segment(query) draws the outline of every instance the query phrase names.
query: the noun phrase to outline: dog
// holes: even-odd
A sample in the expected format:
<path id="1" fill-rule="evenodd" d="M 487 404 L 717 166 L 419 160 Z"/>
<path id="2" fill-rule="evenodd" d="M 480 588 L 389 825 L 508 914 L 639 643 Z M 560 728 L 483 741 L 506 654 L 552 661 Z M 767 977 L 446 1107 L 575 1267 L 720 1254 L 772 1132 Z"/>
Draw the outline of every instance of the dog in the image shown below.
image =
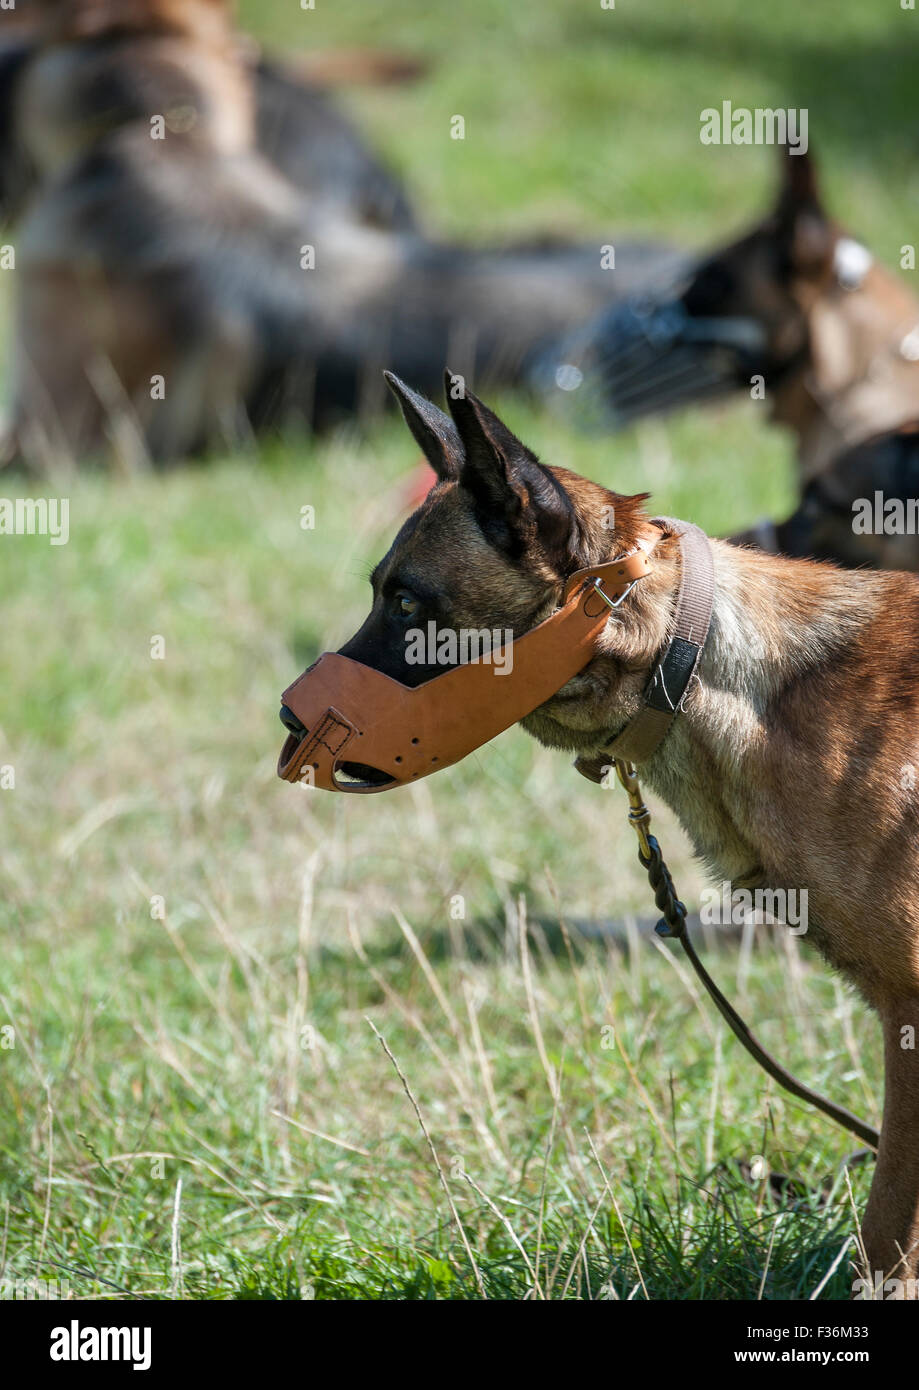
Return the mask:
<path id="1" fill-rule="evenodd" d="M 246 209 L 251 227 L 279 197 L 254 151 L 255 101 L 222 0 L 74 0 L 33 0 L 34 50 L 15 84 L 15 128 L 39 190 L 28 202 L 18 236 L 12 432 L 8 451 L 42 467 L 112 444 L 124 458 L 169 457 L 233 409 L 245 368 L 246 344 L 237 306 L 228 293 L 220 305 L 195 268 L 202 250 L 182 253 L 193 233 L 182 201 L 212 195 L 217 216 L 245 202 L 231 187 L 249 174 L 253 186 Z M 162 380 L 164 410 L 154 409 L 155 377 Z"/>
<path id="2" fill-rule="evenodd" d="M 827 470 L 804 485 L 798 507 L 784 522 L 776 523 L 766 520 L 730 538 L 737 544 L 753 544 L 773 553 L 830 560 L 842 566 L 919 571 L 919 425 L 906 425 L 901 429 L 872 438 L 844 453 Z"/>
<path id="3" fill-rule="evenodd" d="M 775 556 L 713 540 L 714 590 L 710 626 L 693 680 L 663 741 L 640 765 L 641 775 L 677 815 L 714 880 L 750 890 L 808 888 L 808 939 L 860 992 L 881 1019 L 886 1059 L 885 1098 L 877 1165 L 862 1229 L 867 1269 L 900 1280 L 908 1297 L 919 1273 L 919 1056 L 912 1043 L 919 1026 L 919 580 L 912 574 L 846 571 L 831 565 Z M 523 729 L 547 747 L 576 754 L 580 764 L 610 763 L 610 745 L 642 707 L 650 677 L 673 630 L 681 567 L 677 527 L 648 517 L 646 495 L 620 496 L 572 472 L 542 463 L 484 403 L 450 376 L 448 382 L 449 416 L 396 378 L 392 382 L 411 432 L 438 477 L 432 492 L 403 526 L 371 576 L 373 598 L 368 617 L 340 653 L 414 689 L 442 672 L 442 662 L 408 660 L 412 633 L 433 624 L 439 632 L 500 630 L 521 638 L 558 609 L 569 575 L 654 544 L 649 573 L 612 610 L 589 664 L 522 720 Z M 345 767 L 347 774 L 372 780 L 373 768 Z M 294 726 L 294 742 L 308 731 Z"/>
<path id="4" fill-rule="evenodd" d="M 337 207 L 343 216 L 378 227 L 404 231 L 417 230 L 417 218 L 405 186 L 368 146 L 328 92 L 343 83 L 413 81 L 422 75 L 422 65 L 394 54 L 332 50 L 296 60 L 281 60 L 263 53 L 253 41 L 237 34 L 237 58 L 250 72 L 255 98 L 255 141 L 260 152 L 285 178 L 309 198 Z M 20 98 L 19 89 L 32 63 L 49 43 L 88 42 L 95 33 L 118 23 L 121 32 L 152 33 L 151 14 L 118 0 L 107 8 L 55 10 L 44 0 L 21 1 L 15 10 L 0 11 L 0 220 L 13 225 L 40 181 L 41 171 L 29 158 L 31 111 Z M 119 125 L 137 116 L 137 97 L 126 80 L 114 86 L 109 65 L 101 65 L 96 76 L 89 64 L 79 92 L 71 90 L 67 104 L 56 107 L 52 140 L 59 150 L 72 130 L 88 118 Z M 163 12 L 164 25 L 187 37 L 188 29 L 177 28 L 168 10 Z M 92 89 L 94 80 L 107 81 L 106 95 Z M 184 8 L 193 13 L 196 0 Z"/>
<path id="5" fill-rule="evenodd" d="M 848 509 L 890 483 L 891 456 L 914 450 L 914 427 L 919 415 L 919 298 L 828 216 L 823 204 L 812 156 L 783 152 L 783 179 L 774 208 L 752 231 L 701 260 L 678 295 L 670 300 L 635 303 L 601 316 L 568 343 L 567 351 L 585 379 L 581 391 L 590 410 L 604 409 L 615 423 L 743 391 L 769 399 L 771 418 L 794 433 L 802 501 L 796 515 L 777 527 L 768 522 L 735 538 L 800 555 L 827 553 L 840 562 L 884 566 L 894 553 L 899 566 L 919 570 L 919 540 L 891 547 L 886 536 L 861 535 L 855 545 L 840 532 L 838 506 Z M 831 499 L 832 525 L 824 525 L 823 496 Z M 897 442 L 904 427 L 909 437 L 903 445 Z"/>
<path id="6" fill-rule="evenodd" d="M 259 146 L 257 101 L 251 66 L 243 62 L 226 0 L 34 0 L 43 19 L 37 50 L 16 84 L 17 123 L 39 181 L 19 230 L 11 456 L 43 468 L 112 451 L 126 466 L 177 459 L 217 446 L 235 447 L 291 423 L 316 429 L 377 409 L 385 395 L 377 368 L 387 361 L 433 390 L 448 348 L 458 353 L 463 369 L 507 384 L 522 380 L 531 354 L 601 302 L 611 302 L 675 263 L 675 253 L 654 246 L 620 244 L 614 275 L 603 268 L 601 248 L 529 244 L 498 250 L 462 248 L 431 240 L 404 222 L 359 211 L 316 171 L 332 150 L 317 142 L 315 181 L 326 193 L 309 192 L 308 170 L 296 184 Z"/>

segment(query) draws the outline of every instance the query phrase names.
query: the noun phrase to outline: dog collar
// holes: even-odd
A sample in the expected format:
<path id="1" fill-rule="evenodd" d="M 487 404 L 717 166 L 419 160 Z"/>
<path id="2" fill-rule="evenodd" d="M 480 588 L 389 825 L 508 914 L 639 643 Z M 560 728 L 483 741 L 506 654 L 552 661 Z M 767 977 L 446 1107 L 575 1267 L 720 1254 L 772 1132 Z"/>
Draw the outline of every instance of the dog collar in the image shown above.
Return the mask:
<path id="1" fill-rule="evenodd" d="M 680 538 L 681 576 L 671 637 L 655 659 L 640 709 L 599 756 L 576 759 L 574 766 L 585 777 L 599 784 L 614 760 L 638 764 L 647 760 L 660 745 L 680 711 L 685 694 L 698 665 L 710 626 L 714 593 L 713 557 L 708 538 L 700 528 L 682 521 L 663 518 L 654 523 Z"/>
<path id="2" fill-rule="evenodd" d="M 477 661 L 457 666 L 413 689 L 339 653 L 324 653 L 282 695 L 282 719 L 289 710 L 306 732 L 287 737 L 278 762 L 279 777 L 334 791 L 368 794 L 408 784 L 456 762 L 535 710 L 590 662 L 610 614 L 650 570 L 649 555 L 661 535 L 644 539 L 631 551 L 610 562 L 578 570 L 567 580 L 561 605 L 550 617 L 511 644 L 510 660 Z"/>

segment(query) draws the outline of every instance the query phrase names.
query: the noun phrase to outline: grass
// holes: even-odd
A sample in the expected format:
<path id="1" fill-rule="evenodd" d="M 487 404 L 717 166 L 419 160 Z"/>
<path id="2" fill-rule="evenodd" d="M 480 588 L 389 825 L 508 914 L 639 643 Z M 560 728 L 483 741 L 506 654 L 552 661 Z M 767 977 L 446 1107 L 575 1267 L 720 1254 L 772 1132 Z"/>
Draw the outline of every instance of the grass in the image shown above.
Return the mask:
<path id="1" fill-rule="evenodd" d="M 415 446 L 392 419 L 373 432 L 267 446 L 257 465 L 243 458 L 118 482 L 87 474 L 70 482 L 71 543 L 11 537 L 0 546 L 3 678 L 0 688 L 0 765 L 15 768 L 15 788 L 1 790 L 0 895 L 0 1269 L 7 1278 L 64 1275 L 78 1297 L 363 1298 L 846 1298 L 852 1277 L 843 1250 L 864 1199 L 871 1170 L 837 1171 L 852 1142 L 773 1088 L 719 1025 L 670 948 L 585 938 L 577 924 L 648 913 L 620 794 L 597 790 L 515 730 L 434 780 L 384 800 L 325 797 L 276 782 L 278 693 L 316 653 L 352 632 L 367 605 L 364 577 L 397 525 Z M 697 5 L 495 7 L 471 0 L 450 18 L 420 3 L 297 7 L 262 1 L 243 7 L 268 42 L 385 44 L 430 54 L 435 68 L 418 87 L 347 93 L 344 99 L 404 172 L 435 228 L 482 237 L 544 226 L 582 236 L 613 226 L 699 243 L 721 236 L 761 204 L 772 174 L 768 151 L 700 147 L 697 111 L 728 97 L 743 105 L 811 103 L 810 128 L 836 208 L 888 258 L 910 235 L 916 139 L 906 108 L 903 26 L 916 17 L 845 1 L 826 22 L 789 0 L 758 10 L 723 0 Z M 516 398 L 497 403 L 539 453 L 720 531 L 789 505 L 790 448 L 749 403 L 646 425 L 614 439 L 580 438 Z M 875 1025 L 859 1003 L 791 940 L 709 953 L 717 976 L 792 1070 L 877 1122 L 882 1064 Z M 672 816 L 655 804 L 655 823 L 685 900 L 696 901 L 703 882 Z M 756 1154 L 800 1185 L 793 1204 L 738 1171 Z M 444 133 L 453 112 L 467 114 L 467 142 L 459 149 Z M 316 507 L 315 530 L 299 529 L 303 505 Z M 165 638 L 165 659 L 150 659 L 153 636 Z"/>

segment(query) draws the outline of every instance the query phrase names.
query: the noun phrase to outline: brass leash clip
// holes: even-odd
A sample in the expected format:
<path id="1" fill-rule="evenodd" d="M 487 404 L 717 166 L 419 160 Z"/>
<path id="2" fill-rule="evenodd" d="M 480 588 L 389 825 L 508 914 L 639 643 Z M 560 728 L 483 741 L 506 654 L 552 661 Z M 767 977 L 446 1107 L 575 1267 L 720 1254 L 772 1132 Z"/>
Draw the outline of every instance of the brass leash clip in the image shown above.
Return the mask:
<path id="1" fill-rule="evenodd" d="M 648 833 L 650 825 L 650 814 L 644 802 L 635 767 L 630 763 L 615 759 L 615 765 L 618 778 L 628 795 L 630 806 L 628 818 L 638 837 L 643 860 L 651 858 L 652 852 Z"/>

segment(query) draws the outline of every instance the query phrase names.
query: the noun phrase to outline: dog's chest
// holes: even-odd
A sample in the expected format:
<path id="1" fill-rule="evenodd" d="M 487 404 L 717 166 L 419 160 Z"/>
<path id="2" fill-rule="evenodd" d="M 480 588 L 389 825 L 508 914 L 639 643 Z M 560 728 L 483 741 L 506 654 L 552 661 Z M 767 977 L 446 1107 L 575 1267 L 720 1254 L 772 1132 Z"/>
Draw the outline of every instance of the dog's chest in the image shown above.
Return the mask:
<path id="1" fill-rule="evenodd" d="M 691 842 L 694 852 L 717 882 L 727 881 L 739 887 L 750 888 L 762 886 L 764 880 L 763 857 L 757 837 L 744 827 L 755 827 L 753 796 L 741 784 L 735 786 L 714 763 L 696 751 L 690 757 L 676 734 L 663 754 L 653 757 L 642 771 L 648 783 L 674 811 Z"/>

